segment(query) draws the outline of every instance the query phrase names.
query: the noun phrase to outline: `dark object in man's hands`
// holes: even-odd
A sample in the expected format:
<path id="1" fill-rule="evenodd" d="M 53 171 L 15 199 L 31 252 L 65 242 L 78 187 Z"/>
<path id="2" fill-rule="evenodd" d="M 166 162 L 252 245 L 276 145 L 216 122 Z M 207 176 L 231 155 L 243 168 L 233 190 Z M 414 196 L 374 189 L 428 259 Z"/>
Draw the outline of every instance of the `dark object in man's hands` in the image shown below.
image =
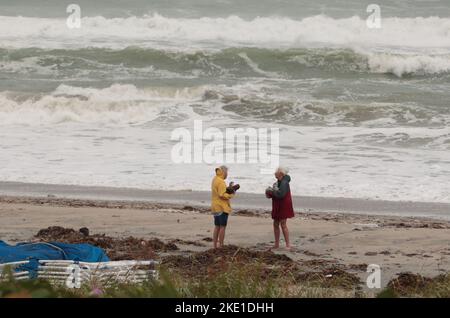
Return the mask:
<path id="1" fill-rule="evenodd" d="M 232 181 L 227 188 L 226 191 L 226 193 L 230 194 L 234 194 L 240 187 L 240 185 L 238 184 L 235 185 Z"/>

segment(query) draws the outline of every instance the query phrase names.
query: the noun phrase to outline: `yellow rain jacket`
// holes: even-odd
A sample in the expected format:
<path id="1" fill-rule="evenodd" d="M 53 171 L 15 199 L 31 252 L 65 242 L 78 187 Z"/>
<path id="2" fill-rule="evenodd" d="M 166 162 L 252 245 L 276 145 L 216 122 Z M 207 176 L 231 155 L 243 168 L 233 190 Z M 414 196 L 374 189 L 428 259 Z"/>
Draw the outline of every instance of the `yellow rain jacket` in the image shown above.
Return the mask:
<path id="1" fill-rule="evenodd" d="M 216 168 L 216 175 L 213 180 L 211 187 L 212 193 L 212 197 L 211 208 L 212 212 L 220 212 L 231 213 L 232 210 L 230 204 L 230 200 L 235 195 L 226 193 L 226 189 L 227 187 L 224 178 L 224 173 L 220 168 Z"/>

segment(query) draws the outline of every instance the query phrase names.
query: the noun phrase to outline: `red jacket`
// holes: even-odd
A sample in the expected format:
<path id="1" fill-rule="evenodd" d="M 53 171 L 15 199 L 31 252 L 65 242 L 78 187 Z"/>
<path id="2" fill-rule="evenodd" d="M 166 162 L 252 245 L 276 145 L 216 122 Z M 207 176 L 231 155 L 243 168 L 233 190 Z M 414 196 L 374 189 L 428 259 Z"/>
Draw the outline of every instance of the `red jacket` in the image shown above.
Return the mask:
<path id="1" fill-rule="evenodd" d="M 277 182 L 278 189 L 267 194 L 269 198 L 272 198 L 272 218 L 275 220 L 280 220 L 294 217 L 294 212 L 291 195 L 289 183 L 291 179 L 289 175 L 285 175 L 282 180 Z"/>

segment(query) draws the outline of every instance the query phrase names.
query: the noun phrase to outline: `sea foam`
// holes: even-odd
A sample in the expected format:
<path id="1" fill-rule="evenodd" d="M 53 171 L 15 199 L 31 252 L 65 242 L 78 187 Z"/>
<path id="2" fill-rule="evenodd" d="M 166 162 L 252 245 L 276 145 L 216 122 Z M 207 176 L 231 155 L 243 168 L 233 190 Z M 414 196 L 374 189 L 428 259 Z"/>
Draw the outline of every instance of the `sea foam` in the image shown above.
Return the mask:
<path id="1" fill-rule="evenodd" d="M 325 46 L 352 47 L 354 46 L 369 47 L 450 48 L 450 18 L 428 17 L 404 18 L 383 18 L 381 29 L 371 29 L 367 27 L 365 18 L 356 16 L 348 18 L 337 19 L 322 15 L 312 16 L 299 20 L 283 17 L 260 17 L 250 20 L 246 20 L 237 16 L 230 16 L 226 18 L 214 18 L 206 17 L 194 19 L 166 17 L 156 13 L 139 17 L 134 16 L 125 18 L 83 17 L 80 29 L 68 29 L 65 19 L 0 16 L 0 39 L 2 46 L 21 47 L 64 47 L 68 45 L 76 47 L 125 47 L 131 45 L 139 45 L 150 47 L 165 45 L 181 49 L 188 43 L 195 45 L 215 44 L 219 46 L 239 45 L 273 47 L 284 45 L 292 47 Z"/>

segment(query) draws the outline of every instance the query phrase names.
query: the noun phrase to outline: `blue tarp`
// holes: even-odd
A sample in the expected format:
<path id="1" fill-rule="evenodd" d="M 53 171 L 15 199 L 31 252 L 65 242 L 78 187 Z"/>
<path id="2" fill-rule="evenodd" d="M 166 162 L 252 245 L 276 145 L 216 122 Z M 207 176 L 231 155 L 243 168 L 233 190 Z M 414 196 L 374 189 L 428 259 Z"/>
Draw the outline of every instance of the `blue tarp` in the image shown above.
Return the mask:
<path id="1" fill-rule="evenodd" d="M 4 241 L 0 241 L 0 264 L 5 263 L 23 261 L 30 261 L 29 264 L 20 266 L 17 270 L 26 270 L 30 271 L 30 276 L 33 277 L 37 269 L 39 260 L 70 260 L 82 262 L 106 262 L 110 261 L 104 250 L 89 244 L 71 244 L 54 242 L 44 243 L 20 243 L 14 246 L 6 244 Z"/>

